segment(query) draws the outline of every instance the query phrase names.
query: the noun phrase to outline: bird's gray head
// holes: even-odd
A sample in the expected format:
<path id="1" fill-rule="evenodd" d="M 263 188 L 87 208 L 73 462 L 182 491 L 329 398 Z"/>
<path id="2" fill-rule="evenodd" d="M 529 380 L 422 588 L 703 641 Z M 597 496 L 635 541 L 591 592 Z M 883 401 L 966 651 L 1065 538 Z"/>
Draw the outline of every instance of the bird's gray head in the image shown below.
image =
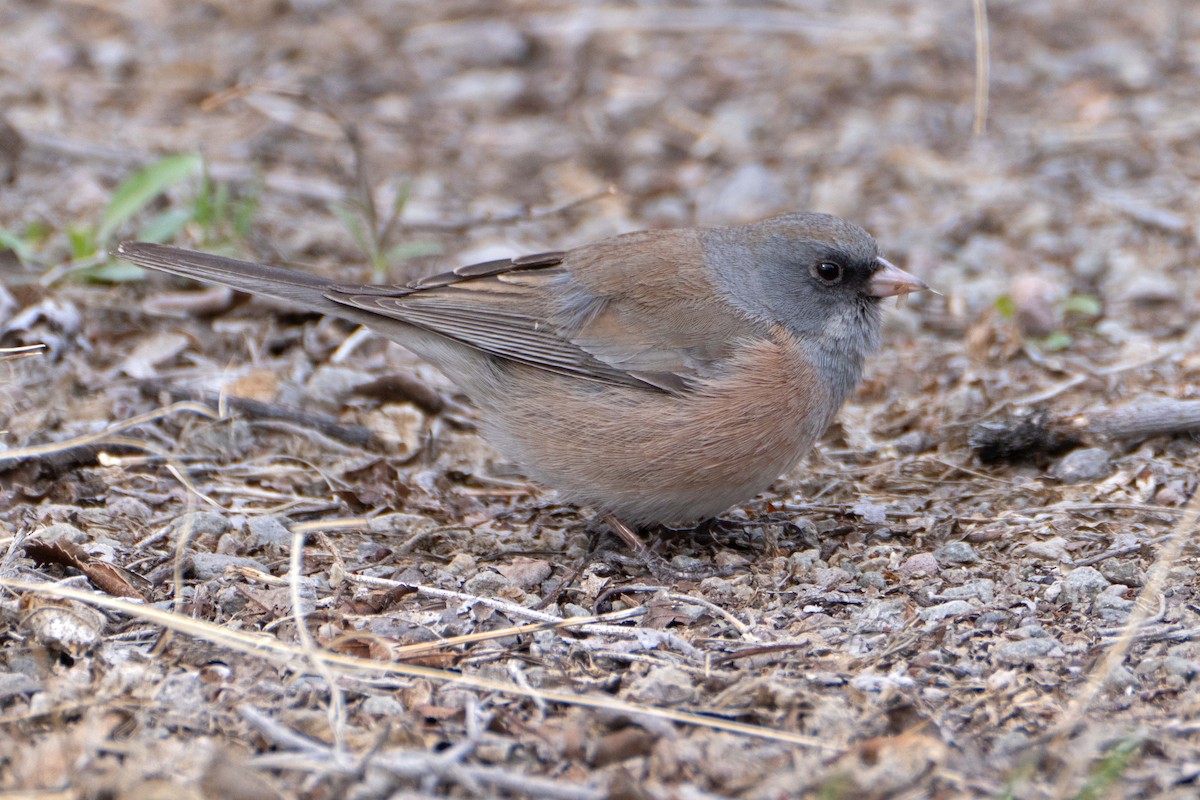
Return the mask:
<path id="1" fill-rule="evenodd" d="M 731 302 L 755 319 L 783 325 L 801 342 L 839 397 L 845 398 L 860 378 L 865 357 L 879 345 L 882 298 L 926 288 L 923 283 L 880 258 L 877 242 L 863 228 L 833 215 L 803 212 L 784 215 L 746 226 L 715 229 L 706 241 L 707 259 Z"/>

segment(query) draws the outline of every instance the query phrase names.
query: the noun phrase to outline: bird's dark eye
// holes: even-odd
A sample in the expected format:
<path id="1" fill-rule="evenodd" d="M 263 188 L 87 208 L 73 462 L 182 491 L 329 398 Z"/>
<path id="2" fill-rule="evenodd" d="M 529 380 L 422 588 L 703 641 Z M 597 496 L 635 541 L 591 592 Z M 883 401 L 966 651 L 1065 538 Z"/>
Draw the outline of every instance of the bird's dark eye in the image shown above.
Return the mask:
<path id="1" fill-rule="evenodd" d="M 843 269 L 841 265 L 831 262 L 822 262 L 813 267 L 813 274 L 819 279 L 825 283 L 830 285 L 838 283 L 843 278 Z"/>

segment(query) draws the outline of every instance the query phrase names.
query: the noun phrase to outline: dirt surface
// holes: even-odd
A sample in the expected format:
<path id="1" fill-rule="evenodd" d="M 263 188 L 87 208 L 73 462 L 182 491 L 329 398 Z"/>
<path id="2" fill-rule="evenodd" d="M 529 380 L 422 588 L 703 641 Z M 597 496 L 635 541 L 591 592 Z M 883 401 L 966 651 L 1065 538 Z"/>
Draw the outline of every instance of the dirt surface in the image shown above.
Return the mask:
<path id="1" fill-rule="evenodd" d="M 1200 609 L 1191 499 L 1200 463 L 1196 438 L 1087 428 L 1097 411 L 1155 399 L 1200 401 L 1200 16 L 1190 2 L 991 3 L 987 127 L 977 136 L 977 27 L 970 3 L 641 3 L 303 2 L 7 1 L 0 10 L 0 228 L 22 252 L 0 251 L 0 347 L 46 343 L 41 355 L 0 363 L 0 442 L 9 449 L 51 445 L 32 457 L 0 461 L 0 575 L 11 587 L 0 599 L 0 790 L 62 789 L 68 797 L 969 797 L 1193 797 L 1200 774 Z M 742 222 L 805 207 L 863 223 L 893 259 L 941 291 L 887 310 L 886 342 L 859 391 L 807 463 L 712 530 L 650 534 L 654 549 L 681 567 L 717 564 L 729 573 L 660 586 L 578 511 L 525 483 L 475 435 L 472 409 L 446 380 L 393 345 L 342 324 L 156 277 L 108 282 L 68 246 L 68 231 L 95 230 L 120 184 L 165 153 L 201 153 L 212 179 L 235 199 L 258 197 L 247 236 L 193 212 L 198 180 L 180 183 L 110 235 L 110 243 L 175 210 L 194 214 L 173 240 L 362 281 L 373 276 L 360 236 L 368 194 L 381 221 L 402 195 L 400 223 L 374 237 L 395 255 L 387 279 L 404 280 L 461 263 L 562 247 L 637 228 Z M 981 461 L 969 439 L 1001 437 Z M 1006 434 L 1029 411 L 1045 425 Z"/>

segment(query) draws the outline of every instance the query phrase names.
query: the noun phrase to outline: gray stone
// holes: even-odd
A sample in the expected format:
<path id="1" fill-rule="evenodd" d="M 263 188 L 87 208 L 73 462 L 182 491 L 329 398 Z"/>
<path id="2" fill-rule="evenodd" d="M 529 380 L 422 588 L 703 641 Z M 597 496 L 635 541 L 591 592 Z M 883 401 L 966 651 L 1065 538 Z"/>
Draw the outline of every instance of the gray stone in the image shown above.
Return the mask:
<path id="1" fill-rule="evenodd" d="M 1123 624 L 1128 618 L 1135 605 L 1134 601 L 1126 599 L 1122 596 L 1129 588 L 1119 584 L 1113 584 L 1096 596 L 1093 605 L 1093 613 L 1108 624 Z"/>
<path id="2" fill-rule="evenodd" d="M 193 574 L 198 580 L 210 580 L 222 577 L 227 569 L 236 567 L 249 569 L 269 574 L 267 567 L 258 561 L 244 557 L 207 552 L 197 552 L 192 554 Z"/>
<path id="3" fill-rule="evenodd" d="M 513 582 L 508 578 L 496 572 L 490 570 L 479 573 L 464 583 L 462 591 L 468 594 L 484 597 L 494 597 L 502 593 L 510 591 L 516 588 Z"/>
<path id="4" fill-rule="evenodd" d="M 1111 558 L 1100 563 L 1098 568 L 1107 580 L 1113 583 L 1117 583 L 1132 587 L 1139 587 L 1143 585 L 1144 575 L 1136 560 L 1129 558 Z"/>
<path id="5" fill-rule="evenodd" d="M 966 564 L 977 563 L 980 559 L 972 545 L 963 541 L 951 541 L 936 550 L 934 555 L 941 564 Z"/>
<path id="6" fill-rule="evenodd" d="M 1060 482 L 1072 484 L 1096 482 L 1108 476 L 1112 470 L 1108 451 L 1102 448 L 1080 448 L 1063 457 L 1052 467 L 1051 472 Z"/>
<path id="7" fill-rule="evenodd" d="M 814 575 L 814 582 L 822 588 L 827 590 L 835 588 L 851 580 L 851 574 L 846 570 L 839 567 L 826 567 L 815 570 Z"/>
<path id="8" fill-rule="evenodd" d="M 1164 671 L 1168 674 L 1180 677 L 1187 681 L 1192 681 L 1200 672 L 1200 662 L 1191 659 L 1174 656 L 1169 656 L 1162 660 Z"/>
<path id="9" fill-rule="evenodd" d="M 41 682 L 28 675 L 18 672 L 0 672 L 0 701 L 19 694 L 29 695 L 42 690 Z"/>
<path id="10" fill-rule="evenodd" d="M 863 572 L 857 577 L 857 581 L 860 586 L 865 589 L 874 589 L 882 591 L 887 588 L 888 582 L 882 573 L 878 571 Z"/>
<path id="11" fill-rule="evenodd" d="M 405 706 L 394 697 L 387 695 L 374 695 L 366 698 L 363 702 L 361 708 L 363 713 L 373 716 L 400 718 L 405 712 Z"/>
<path id="12" fill-rule="evenodd" d="M 917 553 L 905 560 L 899 568 L 899 573 L 906 578 L 917 577 L 925 577 L 936 575 L 940 568 L 937 558 L 932 553 Z"/>
<path id="13" fill-rule="evenodd" d="M 1043 560 L 1063 562 L 1069 562 L 1071 558 L 1067 550 L 1067 542 L 1065 538 L 1056 536 L 1046 540 L 1029 542 L 1024 548 L 1026 555 Z"/>
<path id="14" fill-rule="evenodd" d="M 664 705 L 674 705 L 692 700 L 695 693 L 694 681 L 690 674 L 675 667 L 655 668 L 645 675 L 635 679 L 628 691 L 627 700 L 659 706 Z"/>
<path id="15" fill-rule="evenodd" d="M 995 591 L 995 582 L 990 579 L 977 579 L 964 583 L 959 586 L 948 588 L 940 594 L 947 599 L 977 599 L 986 604 L 993 602 Z"/>
<path id="16" fill-rule="evenodd" d="M 920 616 L 928 622 L 935 622 L 943 620 L 949 617 L 956 616 L 974 611 L 974 607 L 965 600 L 953 600 L 920 610 Z"/>
<path id="17" fill-rule="evenodd" d="M 1084 566 L 1073 570 L 1063 579 L 1060 600 L 1075 605 L 1092 602 L 1097 595 L 1112 584 L 1096 569 L 1089 566 Z"/>
<path id="18" fill-rule="evenodd" d="M 179 516 L 169 524 L 169 533 L 172 537 L 185 533 L 194 541 L 200 537 L 209 535 L 218 536 L 232 530 L 232 525 L 226 517 L 216 512 L 204 511 L 198 511 Z"/>
<path id="19" fill-rule="evenodd" d="M 1141 683 L 1136 674 L 1123 664 L 1117 664 L 1106 677 L 1105 682 L 1106 687 L 1120 691 L 1131 689 L 1138 687 Z"/>
<path id="20" fill-rule="evenodd" d="M 923 433 L 919 431 L 910 431 L 897 438 L 893 443 L 898 452 L 902 454 L 909 455 L 920 453 L 928 448 L 928 437 Z"/>
<path id="21" fill-rule="evenodd" d="M 77 527 L 66 523 L 56 523 L 45 528 L 38 533 L 36 538 L 46 542 L 52 542 L 62 539 L 75 544 L 81 544 L 90 541 L 90 537 Z"/>
<path id="22" fill-rule="evenodd" d="M 868 633 L 891 632 L 905 628 L 907 620 L 907 601 L 892 599 L 880 599 L 866 602 L 857 610 L 853 614 L 853 633 Z"/>
<path id="23" fill-rule="evenodd" d="M 1035 663 L 1038 659 L 1051 658 L 1060 658 L 1064 657 L 1064 651 L 1057 641 L 1049 638 L 1032 638 L 1005 644 L 995 650 L 994 660 L 1001 664 L 1012 666 L 1019 666 Z"/>
<path id="24" fill-rule="evenodd" d="M 250 518 L 246 523 L 246 530 L 251 535 L 251 548 L 278 547 L 288 547 L 292 539 L 292 533 L 278 517 L 272 516 L 259 516 Z"/>

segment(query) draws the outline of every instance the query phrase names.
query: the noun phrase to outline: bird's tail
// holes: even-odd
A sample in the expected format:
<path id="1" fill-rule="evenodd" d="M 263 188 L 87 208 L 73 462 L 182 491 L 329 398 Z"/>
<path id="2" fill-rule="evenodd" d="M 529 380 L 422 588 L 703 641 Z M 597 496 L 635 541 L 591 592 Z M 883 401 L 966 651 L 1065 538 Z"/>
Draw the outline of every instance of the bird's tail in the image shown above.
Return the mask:
<path id="1" fill-rule="evenodd" d="M 116 248 L 115 255 L 138 266 L 228 287 L 247 293 L 272 297 L 292 303 L 307 310 L 339 316 L 348 316 L 346 307 L 331 300 L 326 296 L 335 284 L 329 280 L 309 273 L 156 244 L 140 242 L 123 242 Z"/>

